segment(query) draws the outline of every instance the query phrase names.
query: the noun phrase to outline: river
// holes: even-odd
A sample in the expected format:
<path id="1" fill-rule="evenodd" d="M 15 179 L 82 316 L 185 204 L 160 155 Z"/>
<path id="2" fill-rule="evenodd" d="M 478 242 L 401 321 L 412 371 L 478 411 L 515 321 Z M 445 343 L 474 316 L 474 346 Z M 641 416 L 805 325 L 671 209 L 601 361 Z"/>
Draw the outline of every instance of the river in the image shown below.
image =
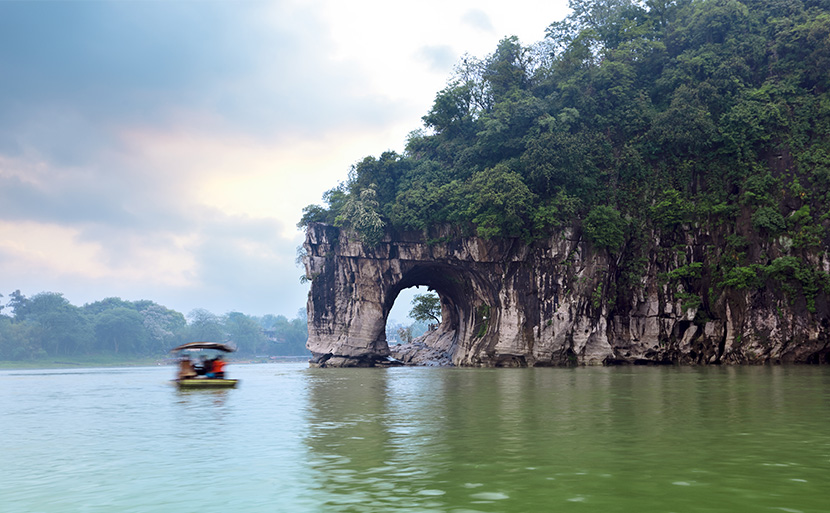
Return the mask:
<path id="1" fill-rule="evenodd" d="M 230 366 L 228 374 L 242 380 L 237 390 L 180 392 L 169 384 L 174 367 L 0 371 L 0 433 L 2 437 L 0 512 L 455 512 L 726 512 L 749 511 L 820 512 L 830 511 L 830 367 L 632 367 L 553 369 L 465 369 L 451 368 L 309 369 L 304 362 Z"/>

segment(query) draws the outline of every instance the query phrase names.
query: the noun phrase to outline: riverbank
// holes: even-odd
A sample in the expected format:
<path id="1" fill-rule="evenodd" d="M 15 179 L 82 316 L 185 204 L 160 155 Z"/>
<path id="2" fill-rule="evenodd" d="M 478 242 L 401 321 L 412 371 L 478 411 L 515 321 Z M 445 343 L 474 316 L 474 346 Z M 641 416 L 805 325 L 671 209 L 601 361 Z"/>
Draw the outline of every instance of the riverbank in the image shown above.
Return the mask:
<path id="1" fill-rule="evenodd" d="M 54 357 L 30 360 L 11 361 L 5 360 L 0 360 L 0 369 L 36 369 L 69 368 L 112 367 L 130 367 L 166 365 L 166 357 L 143 357 L 139 358 L 133 357 L 102 355 L 88 356 L 64 357 Z"/>
<path id="2" fill-rule="evenodd" d="M 153 357 L 129 357 L 114 355 L 89 355 L 85 356 L 65 357 L 54 357 L 31 360 L 15 361 L 0 360 L 0 370 L 31 369 L 89 368 L 100 367 L 139 367 L 173 365 L 176 360 L 168 355 L 164 355 Z M 231 365 L 294 361 L 307 361 L 310 356 L 281 356 L 261 357 L 243 357 L 226 359 Z"/>

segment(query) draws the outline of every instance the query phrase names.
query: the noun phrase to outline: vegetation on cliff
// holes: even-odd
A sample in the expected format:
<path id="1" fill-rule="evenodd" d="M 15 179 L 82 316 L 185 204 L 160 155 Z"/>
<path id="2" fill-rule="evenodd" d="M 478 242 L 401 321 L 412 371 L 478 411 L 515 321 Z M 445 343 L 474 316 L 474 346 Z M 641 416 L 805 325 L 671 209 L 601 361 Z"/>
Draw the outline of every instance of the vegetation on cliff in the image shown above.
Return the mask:
<path id="1" fill-rule="evenodd" d="M 662 251 L 673 268 L 660 278 L 683 298 L 684 307 L 698 308 L 723 291 L 743 291 L 772 286 L 810 312 L 826 308 L 830 277 L 818 264 L 830 243 L 830 0 L 574 0 L 570 16 L 549 26 L 544 40 L 525 47 L 514 36 L 502 40 L 492 54 L 482 59 L 466 56 L 423 120 L 425 127 L 412 133 L 403 154 L 387 152 L 355 164 L 348 181 L 324 194 L 325 206 L 307 206 L 300 224 L 320 222 L 350 227 L 371 244 L 380 240 L 384 230 L 424 230 L 439 224 L 452 224 L 483 238 L 518 237 L 529 243 L 566 226 L 575 226 L 595 248 L 615 257 L 613 286 L 632 287 L 640 280 L 649 251 Z M 706 241 L 697 255 L 679 249 L 693 236 Z"/>

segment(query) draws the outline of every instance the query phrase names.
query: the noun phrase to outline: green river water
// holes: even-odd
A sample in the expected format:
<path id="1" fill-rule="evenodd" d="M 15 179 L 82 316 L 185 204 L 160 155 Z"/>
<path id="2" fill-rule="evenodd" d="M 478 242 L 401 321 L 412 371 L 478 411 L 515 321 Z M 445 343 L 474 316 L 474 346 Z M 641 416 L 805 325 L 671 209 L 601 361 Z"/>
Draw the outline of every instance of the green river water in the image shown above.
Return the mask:
<path id="1" fill-rule="evenodd" d="M 227 370 L 243 382 L 234 390 L 180 392 L 169 384 L 173 367 L 0 371 L 0 512 L 531 512 L 830 512 L 830 367 L 725 367 L 707 368 L 637 367 L 553 369 L 460 369 L 454 368 L 310 369 L 303 363 L 236 365 Z"/>

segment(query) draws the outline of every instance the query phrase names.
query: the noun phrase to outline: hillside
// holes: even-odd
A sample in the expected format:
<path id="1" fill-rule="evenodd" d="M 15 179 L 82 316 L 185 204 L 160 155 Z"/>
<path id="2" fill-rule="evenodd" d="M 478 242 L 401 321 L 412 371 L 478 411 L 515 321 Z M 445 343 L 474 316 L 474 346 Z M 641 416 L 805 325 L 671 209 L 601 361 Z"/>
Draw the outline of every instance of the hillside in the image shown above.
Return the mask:
<path id="1" fill-rule="evenodd" d="M 566 226 L 579 226 L 591 244 L 616 256 L 626 285 L 636 282 L 652 238 L 673 240 L 691 228 L 717 234 L 701 261 L 682 261 L 670 278 L 678 281 L 705 279 L 711 286 L 744 289 L 772 284 L 806 299 L 806 308 L 814 312 L 819 291 L 830 291 L 827 269 L 816 268 L 815 256 L 828 250 L 830 194 L 830 1 L 674 1 L 577 1 L 568 19 L 551 24 L 543 41 L 523 47 L 516 38 L 505 38 L 492 54 L 482 59 L 466 57 L 423 119 L 425 128 L 412 133 L 404 154 L 389 152 L 356 163 L 348 181 L 325 194 L 326 206 L 307 206 L 301 225 L 320 222 L 353 228 L 369 243 L 377 242 L 386 229 L 422 229 L 448 223 L 483 238 L 518 237 L 529 243 Z"/>

